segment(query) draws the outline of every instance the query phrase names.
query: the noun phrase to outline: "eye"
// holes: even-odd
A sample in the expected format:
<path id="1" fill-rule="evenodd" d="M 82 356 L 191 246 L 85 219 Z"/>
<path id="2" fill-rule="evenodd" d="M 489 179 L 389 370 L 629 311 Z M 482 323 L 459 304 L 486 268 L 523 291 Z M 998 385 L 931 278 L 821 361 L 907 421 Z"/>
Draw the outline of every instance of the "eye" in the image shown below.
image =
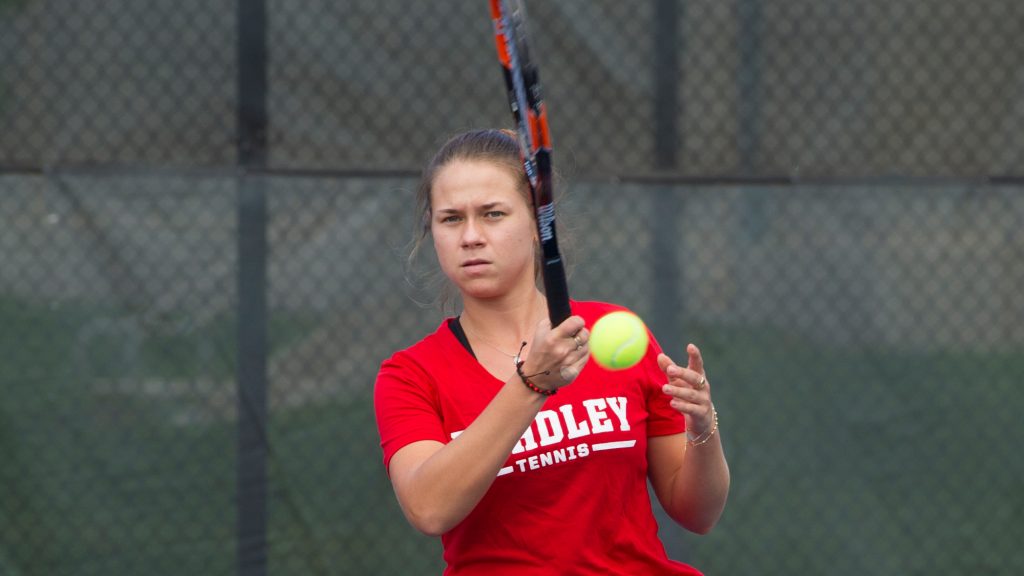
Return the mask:
<path id="1" fill-rule="evenodd" d="M 495 219 L 500 218 L 506 215 L 505 211 L 497 210 L 490 210 L 485 213 L 484 216 L 489 219 Z"/>
<path id="2" fill-rule="evenodd" d="M 461 216 L 454 214 L 450 214 L 442 217 L 439 221 L 443 224 L 452 223 L 456 223 L 461 221 Z"/>

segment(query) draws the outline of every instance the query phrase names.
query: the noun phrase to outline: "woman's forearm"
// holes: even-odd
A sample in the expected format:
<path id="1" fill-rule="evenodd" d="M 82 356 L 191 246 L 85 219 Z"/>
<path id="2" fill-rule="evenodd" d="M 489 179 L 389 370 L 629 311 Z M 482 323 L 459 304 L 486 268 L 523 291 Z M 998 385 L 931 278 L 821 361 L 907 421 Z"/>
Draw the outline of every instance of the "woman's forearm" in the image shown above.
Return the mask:
<path id="1" fill-rule="evenodd" d="M 730 474 L 721 443 L 719 435 L 715 434 L 706 443 L 699 445 L 686 445 L 683 460 L 673 486 L 675 510 L 668 510 L 669 514 L 688 530 L 701 534 L 709 532 L 719 520 L 726 504 L 730 483 Z"/>
<path id="2" fill-rule="evenodd" d="M 512 451 L 543 405 L 545 397 L 526 388 L 514 375 L 499 391 L 491 402 L 466 430 L 447 444 L 441 445 L 434 442 L 415 443 L 400 450 L 391 460 L 391 476 L 400 504 L 411 524 L 422 532 L 433 535 L 443 534 L 463 520 L 484 496 Z"/>

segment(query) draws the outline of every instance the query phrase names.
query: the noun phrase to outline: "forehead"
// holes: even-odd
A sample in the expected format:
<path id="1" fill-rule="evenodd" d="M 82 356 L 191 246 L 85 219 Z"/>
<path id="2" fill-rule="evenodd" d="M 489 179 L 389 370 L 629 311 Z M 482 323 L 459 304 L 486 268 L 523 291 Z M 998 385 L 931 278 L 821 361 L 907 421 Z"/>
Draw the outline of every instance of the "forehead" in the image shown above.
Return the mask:
<path id="1" fill-rule="evenodd" d="M 527 198 L 518 178 L 507 165 L 483 160 L 460 160 L 451 161 L 437 172 L 431 191 L 431 203 L 436 209 L 446 205 L 472 204 L 502 201 L 510 203 L 526 202 Z"/>

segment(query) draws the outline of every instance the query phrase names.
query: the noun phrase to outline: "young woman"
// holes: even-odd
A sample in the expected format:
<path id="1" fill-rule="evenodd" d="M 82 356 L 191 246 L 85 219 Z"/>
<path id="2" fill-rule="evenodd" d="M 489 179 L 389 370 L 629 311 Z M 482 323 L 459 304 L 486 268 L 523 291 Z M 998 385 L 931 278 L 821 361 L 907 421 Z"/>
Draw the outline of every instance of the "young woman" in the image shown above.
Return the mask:
<path id="1" fill-rule="evenodd" d="M 418 195 L 423 227 L 419 242 L 431 237 L 441 270 L 461 296 L 462 314 L 444 320 L 435 332 L 383 362 L 376 382 L 375 407 L 386 468 L 405 517 L 419 531 L 442 538 L 448 575 L 652 575 L 701 574 L 690 566 L 668 559 L 659 539 L 647 487 L 648 478 L 661 505 L 674 520 L 691 531 L 704 534 L 715 525 L 724 508 L 730 481 L 700 350 L 689 344 L 685 368 L 664 354 L 653 339 L 646 357 L 632 369 L 610 372 L 589 361 L 589 327 L 604 314 L 623 308 L 599 302 L 572 302 L 573 315 L 558 326 L 550 326 L 544 295 L 538 288 L 538 239 L 528 189 L 513 132 L 481 129 L 456 136 L 443 146 L 425 170 Z"/>

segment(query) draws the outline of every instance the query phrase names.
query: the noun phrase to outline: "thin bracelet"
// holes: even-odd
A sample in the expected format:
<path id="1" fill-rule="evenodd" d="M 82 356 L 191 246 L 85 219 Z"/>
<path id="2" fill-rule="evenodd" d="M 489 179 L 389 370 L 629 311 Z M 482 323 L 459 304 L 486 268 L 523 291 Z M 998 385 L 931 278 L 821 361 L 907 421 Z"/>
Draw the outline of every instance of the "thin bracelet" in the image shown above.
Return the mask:
<path id="1" fill-rule="evenodd" d="M 528 375 L 524 374 L 522 367 L 524 362 L 521 358 L 521 354 L 527 344 L 526 342 L 523 342 L 521 347 L 514 360 L 516 372 L 526 387 L 539 394 L 550 397 L 557 393 L 557 389 L 544 389 L 537 386 L 528 379 L 540 375 L 545 375 L 550 374 L 550 370 Z"/>
<path id="2" fill-rule="evenodd" d="M 688 433 L 687 436 L 687 444 L 694 447 L 702 445 L 708 442 L 715 434 L 718 428 L 718 416 L 714 406 L 712 406 L 713 416 L 713 424 L 710 430 L 704 432 L 696 438 L 691 440 Z"/>

